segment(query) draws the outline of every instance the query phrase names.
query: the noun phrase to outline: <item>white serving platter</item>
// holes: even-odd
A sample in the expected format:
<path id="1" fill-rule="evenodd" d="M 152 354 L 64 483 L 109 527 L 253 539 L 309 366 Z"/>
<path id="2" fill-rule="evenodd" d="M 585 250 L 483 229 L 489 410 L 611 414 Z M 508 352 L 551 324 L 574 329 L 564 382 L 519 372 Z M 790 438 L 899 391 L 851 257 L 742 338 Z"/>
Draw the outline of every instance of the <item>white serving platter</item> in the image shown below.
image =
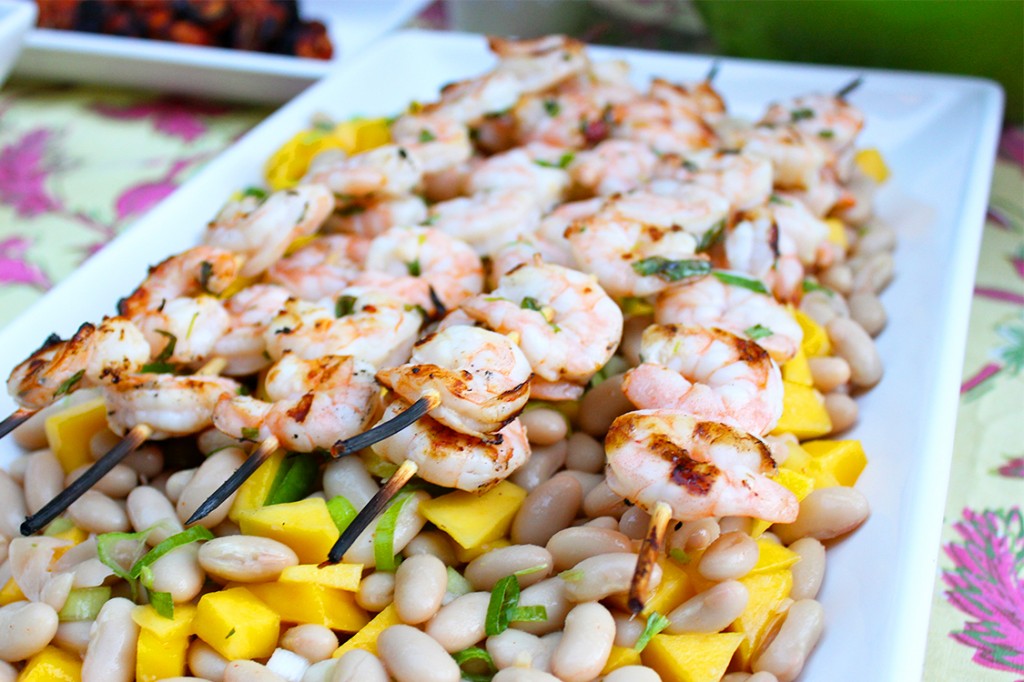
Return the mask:
<path id="1" fill-rule="evenodd" d="M 36 16 L 36 9 L 34 5 L 12 0 L 0 0 L 0 85 L 2 85 L 14 64 L 22 46 L 23 38 L 33 24 Z"/>
<path id="2" fill-rule="evenodd" d="M 849 436 L 861 439 L 871 461 L 857 486 L 871 500 L 872 516 L 860 530 L 829 550 L 828 574 L 820 597 L 826 608 L 826 632 L 800 680 L 807 682 L 904 682 L 920 679 L 950 461 L 970 299 L 1002 108 L 1002 90 L 990 82 L 969 78 L 721 59 L 717 84 L 734 112 L 753 117 L 770 101 L 810 91 L 831 91 L 862 74 L 866 82 L 850 99 L 866 111 L 868 123 L 861 144 L 881 148 L 894 175 L 879 197 L 878 211 L 899 232 L 896 279 L 883 296 L 891 321 L 877 342 L 887 370 L 881 385 L 860 399 L 861 421 Z M 98 319 L 141 280 L 148 265 L 197 243 L 208 220 L 234 190 L 260 181 L 260 168 L 269 154 L 322 111 L 338 119 L 356 114 L 393 114 L 412 100 L 429 101 L 444 83 L 480 73 L 492 63 L 480 36 L 406 31 L 391 37 L 358 56 L 258 126 L 0 333 L 0 369 L 4 373 L 54 331 L 67 336 L 84 319 Z M 594 57 L 628 59 L 638 79 L 659 75 L 681 81 L 699 80 L 708 70 L 710 57 L 594 48 Z M 0 442 L 0 464 L 18 452 L 10 438 Z M 4 395 L 0 409 L 5 415 L 15 406 Z"/>
<path id="3" fill-rule="evenodd" d="M 14 74 L 21 77 L 129 87 L 229 101 L 276 104 L 285 102 L 328 73 L 341 61 L 349 59 L 382 35 L 402 25 L 425 5 L 428 0 L 302 0 L 299 15 L 304 19 L 316 19 L 325 22 L 335 50 L 335 57 L 329 61 L 217 48 L 201 47 L 148 40 L 47 29 L 33 29 L 26 38 L 24 51 L 15 68 Z"/>

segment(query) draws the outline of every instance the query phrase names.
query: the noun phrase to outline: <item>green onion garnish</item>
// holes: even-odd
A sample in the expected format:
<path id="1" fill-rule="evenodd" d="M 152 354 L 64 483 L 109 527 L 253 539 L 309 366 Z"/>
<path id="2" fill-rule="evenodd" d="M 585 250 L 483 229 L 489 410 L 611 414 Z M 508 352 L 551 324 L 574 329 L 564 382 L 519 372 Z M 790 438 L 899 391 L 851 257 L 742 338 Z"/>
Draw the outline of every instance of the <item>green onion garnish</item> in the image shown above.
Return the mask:
<path id="1" fill-rule="evenodd" d="M 265 499 L 264 505 L 272 505 L 293 502 L 303 499 L 311 492 L 319 473 L 319 466 L 315 458 L 309 454 L 293 453 L 284 458 Z"/>
<path id="2" fill-rule="evenodd" d="M 399 562 L 395 556 L 394 547 L 394 535 L 396 528 L 397 520 L 402 508 L 412 494 L 406 493 L 400 493 L 381 516 L 373 535 L 374 558 L 377 570 L 386 571 L 394 571 L 397 567 Z"/>
<path id="3" fill-rule="evenodd" d="M 338 529 L 339 533 L 343 533 L 358 513 L 354 506 L 343 496 L 338 495 L 327 501 L 327 509 L 334 523 Z"/>
<path id="4" fill-rule="evenodd" d="M 632 269 L 641 276 L 657 276 L 669 282 L 676 282 L 686 278 L 703 275 L 711 272 L 711 265 L 709 261 L 701 259 L 672 260 L 659 256 L 653 256 L 632 263 Z"/>
<path id="5" fill-rule="evenodd" d="M 215 537 L 210 530 L 201 526 L 193 526 L 186 530 L 171 536 L 159 543 L 133 564 L 128 574 L 129 579 L 137 579 L 142 575 L 143 569 L 150 566 L 160 558 L 176 548 L 202 540 L 210 540 Z"/>
<path id="6" fill-rule="evenodd" d="M 718 280 L 726 284 L 741 287 L 762 294 L 770 294 L 764 283 L 759 280 L 730 273 L 728 272 L 716 271 L 712 273 Z"/>
<path id="7" fill-rule="evenodd" d="M 644 630 L 633 647 L 635 651 L 640 652 L 644 649 L 654 635 L 656 635 L 670 625 L 669 619 L 655 611 L 648 616 Z"/>
<path id="8" fill-rule="evenodd" d="M 78 384 L 85 374 L 85 370 L 83 369 L 73 374 L 73 375 L 60 384 L 57 390 L 54 394 L 54 398 L 60 397 L 68 393 Z"/>
<path id="9" fill-rule="evenodd" d="M 744 334 L 752 340 L 756 340 L 770 336 L 774 333 L 772 330 L 760 324 L 756 324 L 744 330 Z"/>

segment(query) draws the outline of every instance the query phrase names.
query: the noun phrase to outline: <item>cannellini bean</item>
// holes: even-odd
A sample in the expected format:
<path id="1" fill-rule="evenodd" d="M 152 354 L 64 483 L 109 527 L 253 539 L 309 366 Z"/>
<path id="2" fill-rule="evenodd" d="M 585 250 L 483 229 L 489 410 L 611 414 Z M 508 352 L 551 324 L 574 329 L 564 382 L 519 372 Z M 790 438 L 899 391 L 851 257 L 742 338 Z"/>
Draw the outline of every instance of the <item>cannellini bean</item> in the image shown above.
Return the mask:
<path id="1" fill-rule="evenodd" d="M 0 535 L 0 564 L 6 562 L 8 557 L 8 549 L 9 541 L 7 537 L 3 535 Z"/>
<path id="2" fill-rule="evenodd" d="M 775 675 L 779 682 L 792 682 L 799 674 L 822 632 L 824 624 L 824 611 L 820 603 L 811 599 L 806 599 L 794 602 L 788 610 L 780 630 L 771 643 L 752 661 L 752 668 L 755 672 L 766 671 Z"/>
<path id="3" fill-rule="evenodd" d="M 187 656 L 189 670 L 196 675 L 214 682 L 223 682 L 228 661 L 211 647 L 201 640 L 197 639 L 190 644 Z"/>
<path id="4" fill-rule="evenodd" d="M 189 601 L 199 594 L 205 581 L 205 574 L 198 560 L 199 548 L 193 543 L 173 549 L 150 565 L 153 577 L 152 589 L 170 593 L 175 603 L 181 603 Z"/>
<path id="5" fill-rule="evenodd" d="M 852 291 L 857 292 L 871 292 L 877 294 L 884 290 L 893 279 L 895 268 L 894 259 L 892 253 L 882 252 L 869 255 L 860 263 L 854 264 Z"/>
<path id="6" fill-rule="evenodd" d="M 567 615 L 562 637 L 551 658 L 552 673 L 565 682 L 586 682 L 595 678 L 606 664 L 612 648 L 615 635 L 615 623 L 609 610 L 597 602 L 578 604 Z"/>
<path id="7" fill-rule="evenodd" d="M 624 322 L 623 331 L 618 353 L 632 366 L 640 365 L 640 354 L 643 333 L 654 321 L 653 317 L 648 315 L 636 315 L 628 317 Z"/>
<path id="8" fill-rule="evenodd" d="M 203 455 L 208 456 L 222 449 L 229 447 L 245 447 L 245 442 L 234 438 L 214 428 L 210 428 L 198 435 L 196 439 L 196 444 L 199 450 Z"/>
<path id="9" fill-rule="evenodd" d="M 565 464 L 567 468 L 597 474 L 603 471 L 606 461 L 606 455 L 602 444 L 589 434 L 580 431 L 574 433 L 569 437 L 567 445 L 568 450 Z"/>
<path id="10" fill-rule="evenodd" d="M 459 563 L 453 546 L 447 535 L 439 531 L 423 531 L 411 540 L 403 550 L 403 556 L 408 557 L 423 554 L 429 554 L 438 558 L 447 565 L 455 565 Z"/>
<path id="11" fill-rule="evenodd" d="M 721 534 L 736 532 L 749 534 L 752 525 L 753 519 L 741 516 L 729 516 L 719 519 L 719 526 Z"/>
<path id="12" fill-rule="evenodd" d="M 616 631 L 614 644 L 621 647 L 630 648 L 634 646 L 642 634 L 645 627 L 645 622 L 644 620 L 622 612 L 612 612 L 616 627 Z"/>
<path id="13" fill-rule="evenodd" d="M 869 292 L 858 292 L 849 297 L 848 302 L 850 309 L 851 318 L 863 327 L 870 336 L 875 337 L 883 330 L 887 323 L 887 314 L 883 305 L 876 294 Z"/>
<path id="14" fill-rule="evenodd" d="M 683 522 L 679 528 L 673 531 L 667 543 L 670 550 L 677 549 L 687 553 L 700 551 L 705 549 L 718 539 L 721 533 L 721 529 L 717 521 L 711 517 L 697 520 Z"/>
<path id="15" fill-rule="evenodd" d="M 205 460 L 182 491 L 176 503 L 176 509 L 179 519 L 183 522 L 214 492 L 215 492 L 246 459 L 246 453 L 238 448 L 227 448 L 212 455 Z M 196 524 L 212 529 L 225 519 L 237 493 L 233 493 L 220 505 Z"/>
<path id="16" fill-rule="evenodd" d="M 144 480 L 149 480 L 160 474 L 164 467 L 164 458 L 163 453 L 159 446 L 152 444 L 145 444 L 125 457 L 122 463 L 131 468 Z"/>
<path id="17" fill-rule="evenodd" d="M 602 682 L 661 682 L 662 677 L 653 669 L 638 665 L 630 665 L 621 667 L 601 678 Z"/>
<path id="18" fill-rule="evenodd" d="M 600 516 L 586 521 L 582 525 L 586 527 L 594 527 L 617 531 L 618 527 L 618 522 L 616 518 L 611 516 Z"/>
<path id="19" fill-rule="evenodd" d="M 412 494 L 406 501 L 397 515 L 393 543 L 393 548 L 396 553 L 400 553 L 405 547 L 422 529 L 426 523 L 426 519 L 419 511 L 419 505 L 431 497 L 424 491 L 420 490 Z M 367 567 L 374 567 L 376 564 L 373 545 L 373 536 L 381 517 L 378 517 L 358 536 L 349 550 L 345 553 L 343 560 L 348 563 L 359 563 Z"/>
<path id="20" fill-rule="evenodd" d="M 897 236 L 894 230 L 886 226 L 877 224 L 873 224 L 870 228 L 861 235 L 855 246 L 854 253 L 859 256 L 871 255 L 882 252 L 890 252 L 896 249 L 897 241 Z"/>
<path id="21" fill-rule="evenodd" d="M 819 277 L 820 282 L 825 286 L 844 295 L 848 295 L 852 288 L 853 284 L 853 271 L 846 263 L 838 263 L 833 265 L 821 273 Z"/>
<path id="22" fill-rule="evenodd" d="M 447 588 L 447 570 L 445 564 L 439 559 L 431 555 L 418 555 L 403 561 L 396 571 L 394 601 L 396 613 L 404 623 L 415 625 L 429 620 L 439 609 Z"/>
<path id="23" fill-rule="evenodd" d="M 343 457 L 333 461 L 324 469 L 323 482 L 324 491 L 328 498 L 343 496 L 357 509 L 361 509 L 378 490 L 379 486 L 367 471 L 362 460 L 357 457 Z"/>
<path id="24" fill-rule="evenodd" d="M 823 326 L 836 317 L 849 317 L 849 310 L 844 296 L 836 292 L 830 293 L 819 291 L 812 291 L 803 295 L 799 309 Z"/>
<path id="25" fill-rule="evenodd" d="M 362 607 L 370 611 L 381 611 L 393 602 L 395 586 L 395 574 L 388 572 L 374 572 L 363 578 L 356 594 L 356 601 Z"/>
<path id="26" fill-rule="evenodd" d="M 717 584 L 691 598 L 674 609 L 667 616 L 670 622 L 666 629 L 670 634 L 694 633 L 710 633 L 719 632 L 740 616 L 748 603 L 749 593 L 745 585 L 735 580 L 728 580 Z"/>
<path id="27" fill-rule="evenodd" d="M 566 584 L 565 592 L 568 599 L 576 603 L 599 600 L 614 594 L 624 593 L 628 590 L 638 559 L 637 554 L 613 553 L 594 556 L 582 561 L 561 575 Z M 650 582 L 650 590 L 655 589 L 660 583 L 662 572 L 660 565 L 654 564 L 651 569 Z"/>
<path id="28" fill-rule="evenodd" d="M 795 552 L 800 556 L 800 560 L 792 566 L 793 584 L 790 595 L 793 600 L 814 599 L 817 595 L 823 581 L 826 564 L 826 554 L 825 549 L 821 542 L 811 537 L 804 537 L 789 545 L 789 549 Z"/>
<path id="29" fill-rule="evenodd" d="M 303 674 L 300 682 L 331 682 L 334 672 L 338 665 L 338 659 L 327 659 L 310 665 Z"/>
<path id="30" fill-rule="evenodd" d="M 520 595 L 519 606 L 544 606 L 547 614 L 547 620 L 535 622 L 512 622 L 511 627 L 536 635 L 544 635 L 561 629 L 570 606 L 566 591 L 566 583 L 558 577 L 553 577 L 524 589 Z"/>
<path id="31" fill-rule="evenodd" d="M 606 482 L 601 482 L 584 497 L 583 504 L 583 511 L 588 517 L 609 516 L 619 518 L 629 508 L 622 497 L 611 491 Z"/>
<path id="32" fill-rule="evenodd" d="M 14 662 L 26 659 L 39 652 L 53 639 L 58 627 L 57 611 L 45 603 L 20 601 L 0 607 L 0 660 Z"/>
<path id="33" fill-rule="evenodd" d="M 547 578 L 551 573 L 554 562 L 551 554 L 546 548 L 535 545 L 512 545 L 508 547 L 498 548 L 485 553 L 470 562 L 464 572 L 466 578 L 476 589 L 489 591 L 503 578 L 521 571 L 525 572 L 517 578 L 521 587 L 527 587 Z"/>
<path id="34" fill-rule="evenodd" d="M 568 425 L 563 415 L 558 411 L 548 408 L 536 408 L 522 413 L 520 417 L 523 426 L 526 430 L 530 443 L 542 446 L 552 445 L 566 438 L 568 431 Z"/>
<path id="35" fill-rule="evenodd" d="M 852 427 L 857 421 L 859 410 L 856 401 L 848 395 L 836 392 L 828 394 L 824 397 L 824 406 L 832 424 L 830 435 L 842 433 Z"/>
<path id="36" fill-rule="evenodd" d="M 41 450 L 30 454 L 25 474 L 24 489 L 25 501 L 28 512 L 33 514 L 37 512 L 63 489 L 64 473 L 61 465 L 54 454 L 48 450 Z"/>
<path id="37" fill-rule="evenodd" d="M 127 497 L 126 510 L 133 529 L 138 532 L 149 528 L 153 529 L 147 538 L 148 543 L 154 546 L 168 537 L 183 530 L 182 524 L 176 513 L 170 500 L 159 491 L 149 486 L 140 486 L 131 491 Z"/>
<path id="38" fill-rule="evenodd" d="M 217 538 L 241 535 L 241 530 L 239 525 L 229 519 L 226 519 L 210 530 Z"/>
<path id="39" fill-rule="evenodd" d="M 525 464 L 518 469 L 509 477 L 510 481 L 530 492 L 551 478 L 553 474 L 563 466 L 567 457 L 568 447 L 566 441 L 559 441 L 549 446 L 533 446 L 531 455 Z"/>
<path id="40" fill-rule="evenodd" d="M 583 498 L 599 484 L 605 481 L 605 477 L 603 473 L 590 473 L 569 469 L 564 469 L 561 473 L 567 476 L 571 476 L 577 480 L 580 484 Z"/>
<path id="41" fill-rule="evenodd" d="M 580 403 L 579 414 L 577 420 L 579 428 L 584 432 L 596 438 L 603 438 L 611 424 L 618 416 L 635 409 L 626 397 L 622 390 L 624 374 L 617 374 L 603 381 L 584 395 Z"/>
<path id="42" fill-rule="evenodd" d="M 562 571 L 575 566 L 583 560 L 597 555 L 617 553 L 633 553 L 632 544 L 629 537 L 618 531 L 592 526 L 579 526 L 562 530 L 551 537 L 546 546 L 554 562 L 554 570 Z"/>
<path id="43" fill-rule="evenodd" d="M 100 610 L 91 633 L 89 646 L 82 666 L 82 682 L 133 681 L 135 673 L 136 651 L 139 629 L 130 615 L 136 604 L 127 599 L 121 598 L 113 598 L 105 603 Z"/>
<path id="44" fill-rule="evenodd" d="M 289 628 L 281 638 L 280 645 L 312 662 L 318 662 L 330 658 L 338 646 L 338 639 L 333 631 L 321 625 L 313 624 L 303 624 Z"/>
<path id="45" fill-rule="evenodd" d="M 196 473 L 198 469 L 185 469 L 172 474 L 166 479 L 163 492 L 172 503 L 177 504 L 181 495 Z"/>
<path id="46" fill-rule="evenodd" d="M 533 544 L 543 546 L 557 532 L 569 526 L 579 511 L 583 497 L 581 484 L 571 476 L 559 474 L 532 490 L 523 502 L 512 524 L 511 537 L 514 544 Z"/>
<path id="47" fill-rule="evenodd" d="M 377 643 L 378 653 L 389 673 L 399 682 L 458 682 L 461 678 L 461 672 L 454 660 L 437 641 L 423 632 L 408 625 L 395 625 L 386 629 L 379 635 Z"/>
<path id="48" fill-rule="evenodd" d="M 638 506 L 632 506 L 623 513 L 619 521 L 619 529 L 623 534 L 632 539 L 637 540 L 643 539 L 647 533 L 648 528 L 650 524 L 650 515 Z"/>
<path id="49" fill-rule="evenodd" d="M 137 473 L 129 467 L 122 464 L 117 464 L 90 489 L 117 499 L 124 499 L 137 484 L 138 478 Z M 71 472 L 65 479 L 65 487 L 69 486 L 73 481 L 77 479 L 89 469 L 91 465 L 82 465 Z"/>
<path id="50" fill-rule="evenodd" d="M 746 575 L 757 562 L 759 555 L 759 548 L 756 542 L 747 534 L 739 531 L 731 531 L 723 534 L 709 546 L 702 556 L 698 565 L 698 572 L 704 577 L 710 580 L 717 581 L 740 578 Z"/>
<path id="51" fill-rule="evenodd" d="M 851 373 L 849 364 L 844 358 L 833 356 L 807 358 L 815 388 L 824 393 L 829 393 L 849 382 Z"/>
<path id="52" fill-rule="evenodd" d="M 499 634 L 487 638 L 485 646 L 495 665 L 499 670 L 510 668 L 524 668 L 528 667 L 537 669 L 542 667 L 547 651 L 546 645 L 539 636 L 515 629 L 509 629 Z"/>
<path id="53" fill-rule="evenodd" d="M 20 486 L 24 485 L 25 472 L 26 472 L 30 458 L 30 454 L 24 454 L 14 458 L 6 469 L 6 473 Z"/>
<path id="54" fill-rule="evenodd" d="M 98 534 L 110 532 L 123 532 L 129 530 L 130 526 L 128 516 L 120 505 L 109 497 L 100 492 L 93 490 L 88 490 L 68 508 L 68 514 L 75 525 L 87 531 Z"/>
<path id="55" fill-rule="evenodd" d="M 122 439 L 106 427 L 96 432 L 90 439 L 89 444 L 90 454 L 93 460 L 97 460 L 116 446 Z"/>
<path id="56" fill-rule="evenodd" d="M 56 633 L 52 642 L 63 649 L 83 657 L 88 647 L 91 628 L 95 622 L 91 621 L 76 621 L 59 623 Z"/>
<path id="57" fill-rule="evenodd" d="M 841 356 L 849 363 L 851 372 L 851 383 L 858 388 L 869 388 L 878 383 L 883 373 L 882 363 L 872 339 L 858 323 L 849 318 L 837 318 L 826 325 L 826 330 L 837 355 Z"/>
<path id="58" fill-rule="evenodd" d="M 224 682 L 287 682 L 283 677 L 270 670 L 265 666 L 250 660 L 236 660 L 228 663 L 225 669 L 224 678 Z"/>
<path id="59" fill-rule="evenodd" d="M 444 649 L 450 653 L 454 653 L 474 645 L 485 638 L 486 617 L 490 598 L 490 592 L 472 592 L 461 596 L 441 608 L 426 626 L 425 632 L 439 642 Z"/>
<path id="60" fill-rule="evenodd" d="M 233 535 L 225 537 L 218 537 L 203 544 L 198 551 L 198 560 L 200 565 L 208 574 L 225 581 L 250 582 L 266 582 L 275 580 L 286 567 L 298 565 L 299 561 L 294 551 L 286 545 L 273 539 L 254 536 Z"/>
<path id="61" fill-rule="evenodd" d="M 389 677 L 383 663 L 372 653 L 359 649 L 352 649 L 340 658 L 330 678 L 330 682 L 389 682 Z"/>
<path id="62" fill-rule="evenodd" d="M 21 488 L 7 473 L 0 469 L 0 534 L 8 538 L 14 538 L 20 535 L 20 526 L 27 514 L 24 495 Z"/>
<path id="63" fill-rule="evenodd" d="M 492 679 L 492 682 L 562 682 L 559 678 L 543 671 L 530 668 L 510 667 L 499 671 Z"/>
<path id="64" fill-rule="evenodd" d="M 792 524 L 775 524 L 772 529 L 784 543 L 788 544 L 804 537 L 810 537 L 820 540 L 826 540 L 841 536 L 853 530 L 866 520 L 870 512 L 868 501 L 860 492 L 850 487 L 834 486 L 812 491 L 800 504 L 800 510 L 797 518 Z"/>
<path id="65" fill-rule="evenodd" d="M 0 661 L 0 682 L 16 682 L 18 675 L 17 669 L 7 662 Z"/>

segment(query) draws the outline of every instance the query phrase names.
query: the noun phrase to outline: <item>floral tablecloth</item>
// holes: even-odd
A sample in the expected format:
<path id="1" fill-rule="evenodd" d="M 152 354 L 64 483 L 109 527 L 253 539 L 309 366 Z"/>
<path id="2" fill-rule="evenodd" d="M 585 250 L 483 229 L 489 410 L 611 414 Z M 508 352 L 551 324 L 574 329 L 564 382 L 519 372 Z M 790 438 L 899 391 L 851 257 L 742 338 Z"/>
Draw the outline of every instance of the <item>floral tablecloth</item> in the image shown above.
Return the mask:
<path id="1" fill-rule="evenodd" d="M 935 587 L 925 674 L 927 680 L 1007 682 L 1024 679 L 1024 524 L 1020 506 L 1024 495 L 1024 267 L 1024 135 L 1012 129 L 1005 134 L 996 171 L 975 290 L 943 540 Z M 264 108 L 212 104 L 103 88 L 22 82 L 7 84 L 0 92 L 0 326 L 6 324 L 178 185 L 207 160 L 270 112 Z"/>

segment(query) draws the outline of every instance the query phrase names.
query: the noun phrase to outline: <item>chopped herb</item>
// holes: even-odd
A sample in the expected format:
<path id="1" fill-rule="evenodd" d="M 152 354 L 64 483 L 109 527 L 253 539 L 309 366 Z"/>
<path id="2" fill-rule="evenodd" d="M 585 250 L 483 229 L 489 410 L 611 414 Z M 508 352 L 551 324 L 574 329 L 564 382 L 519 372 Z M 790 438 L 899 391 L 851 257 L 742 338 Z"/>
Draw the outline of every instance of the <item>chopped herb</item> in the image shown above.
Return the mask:
<path id="1" fill-rule="evenodd" d="M 790 204 L 784 198 L 777 194 L 772 193 L 769 198 L 769 203 L 773 204 L 786 205 Z"/>
<path id="2" fill-rule="evenodd" d="M 520 594 L 518 579 L 513 575 L 500 579 L 492 590 L 486 616 L 485 631 L 488 636 L 498 635 L 507 630 L 511 621 L 510 612 L 517 607 Z"/>
<path id="3" fill-rule="evenodd" d="M 834 131 L 830 129 L 823 129 L 818 132 L 818 136 L 824 139 L 832 139 L 834 136 Z"/>
<path id="4" fill-rule="evenodd" d="M 559 115 L 561 109 L 560 105 L 557 100 L 551 99 L 545 99 L 543 102 L 543 106 L 545 111 L 548 115 L 554 117 Z"/>
<path id="5" fill-rule="evenodd" d="M 83 369 L 76 372 L 62 383 L 60 385 L 54 395 L 55 399 L 71 392 L 74 388 L 81 380 L 85 374 L 85 370 Z"/>
<path id="6" fill-rule="evenodd" d="M 817 291 L 823 292 L 830 296 L 834 296 L 834 291 L 810 279 L 804 279 L 802 283 L 802 291 L 806 293 Z"/>
<path id="7" fill-rule="evenodd" d="M 679 548 L 671 548 L 668 553 L 668 554 L 672 559 L 681 564 L 688 564 L 691 560 L 691 556 L 683 550 Z"/>
<path id="8" fill-rule="evenodd" d="M 802 108 L 791 111 L 791 121 L 795 123 L 801 120 L 813 118 L 815 115 L 813 110 L 808 108 Z"/>
<path id="9" fill-rule="evenodd" d="M 257 198 L 262 201 L 267 198 L 268 194 L 264 189 L 253 186 L 245 188 L 242 192 L 242 198 L 251 197 Z"/>
<path id="10" fill-rule="evenodd" d="M 752 340 L 756 340 L 770 336 L 774 333 L 772 330 L 760 324 L 756 324 L 743 331 Z"/>
<path id="11" fill-rule="evenodd" d="M 683 160 L 681 164 L 684 170 L 691 172 L 697 172 L 701 169 L 696 163 L 690 160 Z"/>
<path id="12" fill-rule="evenodd" d="M 670 625 L 669 619 L 655 611 L 648 616 L 644 630 L 633 647 L 635 651 L 641 652 L 653 637 Z"/>
<path id="13" fill-rule="evenodd" d="M 148 596 L 150 604 L 158 614 L 165 618 L 170 619 L 174 619 L 174 604 L 172 596 L 169 592 L 150 591 Z"/>
<path id="14" fill-rule="evenodd" d="M 437 214 L 432 214 L 427 219 L 422 222 L 423 225 L 430 226 L 434 225 L 441 217 Z"/>
<path id="15" fill-rule="evenodd" d="M 571 582 L 575 582 L 580 580 L 584 577 L 585 573 L 582 569 L 569 569 L 559 573 L 558 577 L 564 581 Z"/>
<path id="16" fill-rule="evenodd" d="M 517 606 L 511 610 L 509 618 L 511 622 L 543 622 L 547 620 L 547 616 L 546 607 L 542 605 L 536 605 L 532 606 Z"/>
<path id="17" fill-rule="evenodd" d="M 226 634 L 225 639 L 229 639 L 230 638 L 236 634 L 236 630 L 237 629 L 233 628 Z"/>
<path id="18" fill-rule="evenodd" d="M 193 314 L 186 332 L 186 340 L 189 339 L 194 327 L 194 325 L 199 314 L 198 311 Z"/>
<path id="19" fill-rule="evenodd" d="M 409 275 L 415 277 L 419 277 L 421 274 L 421 265 L 418 259 L 414 260 L 406 263 L 407 270 Z"/>
<path id="20" fill-rule="evenodd" d="M 263 505 L 272 505 L 293 502 L 303 499 L 311 492 L 319 473 L 319 465 L 315 457 L 305 454 L 294 453 L 284 458 L 271 485 Z"/>
<path id="21" fill-rule="evenodd" d="M 255 441 L 259 439 L 259 429 L 256 427 L 244 427 L 241 429 L 242 439 L 251 441 Z"/>
<path id="22" fill-rule="evenodd" d="M 336 318 L 339 318 L 347 316 L 353 313 L 356 301 L 356 297 L 351 295 L 342 295 L 336 300 L 335 309 Z"/>
<path id="23" fill-rule="evenodd" d="M 130 567 L 144 554 L 145 541 L 152 529 L 148 529 L 137 533 L 114 532 L 99 534 L 96 539 L 97 558 L 105 565 L 112 570 L 114 574 L 123 579 L 133 581 L 129 571 Z M 124 542 L 133 542 L 134 546 L 130 555 L 126 557 L 120 556 L 119 547 Z M 131 559 L 128 563 L 129 569 L 126 569 L 119 559 L 123 558 Z"/>
<path id="24" fill-rule="evenodd" d="M 397 524 L 397 520 L 402 508 L 411 495 L 400 493 L 381 516 L 373 535 L 374 556 L 377 570 L 384 571 L 394 571 L 398 565 L 398 561 L 394 551 L 394 535 Z"/>
<path id="25" fill-rule="evenodd" d="M 199 281 L 202 290 L 207 293 L 214 293 L 209 290 L 208 285 L 213 272 L 213 266 L 211 262 L 203 260 L 200 265 L 200 276 Z"/>
<path id="26" fill-rule="evenodd" d="M 619 305 L 622 311 L 625 316 L 653 315 L 654 311 L 654 306 L 648 299 L 640 297 L 628 296 L 619 301 Z"/>
<path id="27" fill-rule="evenodd" d="M 722 238 L 724 232 L 726 221 L 723 219 L 702 234 L 698 241 L 697 248 L 697 252 L 706 252 Z"/>
<path id="28" fill-rule="evenodd" d="M 564 169 L 568 167 L 573 161 L 575 157 L 575 154 L 571 152 L 566 152 L 559 157 L 558 161 L 554 162 L 541 159 L 534 160 L 534 163 L 542 167 Z"/>
<path id="29" fill-rule="evenodd" d="M 343 496 L 338 495 L 328 500 L 326 504 L 328 512 L 339 531 L 339 533 L 343 533 L 358 513 L 354 506 Z"/>
<path id="30" fill-rule="evenodd" d="M 513 573 L 516 577 L 520 577 L 536 573 L 547 570 L 550 567 L 546 564 L 540 564 L 534 566 L 518 570 Z"/>
<path id="31" fill-rule="evenodd" d="M 759 293 L 767 295 L 769 292 L 763 283 L 759 280 L 730 273 L 728 272 L 716 271 L 712 273 L 718 280 L 726 284 L 737 286 Z"/>
<path id="32" fill-rule="evenodd" d="M 170 536 L 155 546 L 133 564 L 127 575 L 132 579 L 138 579 L 142 574 L 143 569 L 150 566 L 164 555 L 177 548 L 197 541 L 214 539 L 214 535 L 206 528 L 201 526 L 193 526 L 188 529 Z"/>
<path id="33" fill-rule="evenodd" d="M 436 135 L 428 129 L 422 129 L 419 133 L 418 140 L 422 143 L 426 143 L 434 141 L 437 139 Z"/>
<path id="34" fill-rule="evenodd" d="M 654 256 L 632 263 L 632 269 L 641 276 L 657 276 L 669 282 L 676 282 L 691 277 L 705 275 L 712 270 L 710 262 L 700 259 L 671 260 L 660 256 Z"/>
<path id="35" fill-rule="evenodd" d="M 536 299 L 532 297 L 524 297 L 521 304 L 521 308 L 524 309 L 540 312 L 542 311 L 542 307 Z"/>
<path id="36" fill-rule="evenodd" d="M 172 356 L 176 347 L 177 337 L 173 334 L 165 330 L 157 329 L 155 332 L 168 338 L 167 343 L 152 363 L 145 364 L 140 370 L 144 373 L 172 373 L 176 368 L 168 362 Z"/>
<path id="37" fill-rule="evenodd" d="M 487 651 L 479 647 L 474 646 L 452 654 L 453 658 L 462 670 L 461 675 L 462 679 L 471 682 L 490 682 L 497 670 L 492 658 Z"/>

